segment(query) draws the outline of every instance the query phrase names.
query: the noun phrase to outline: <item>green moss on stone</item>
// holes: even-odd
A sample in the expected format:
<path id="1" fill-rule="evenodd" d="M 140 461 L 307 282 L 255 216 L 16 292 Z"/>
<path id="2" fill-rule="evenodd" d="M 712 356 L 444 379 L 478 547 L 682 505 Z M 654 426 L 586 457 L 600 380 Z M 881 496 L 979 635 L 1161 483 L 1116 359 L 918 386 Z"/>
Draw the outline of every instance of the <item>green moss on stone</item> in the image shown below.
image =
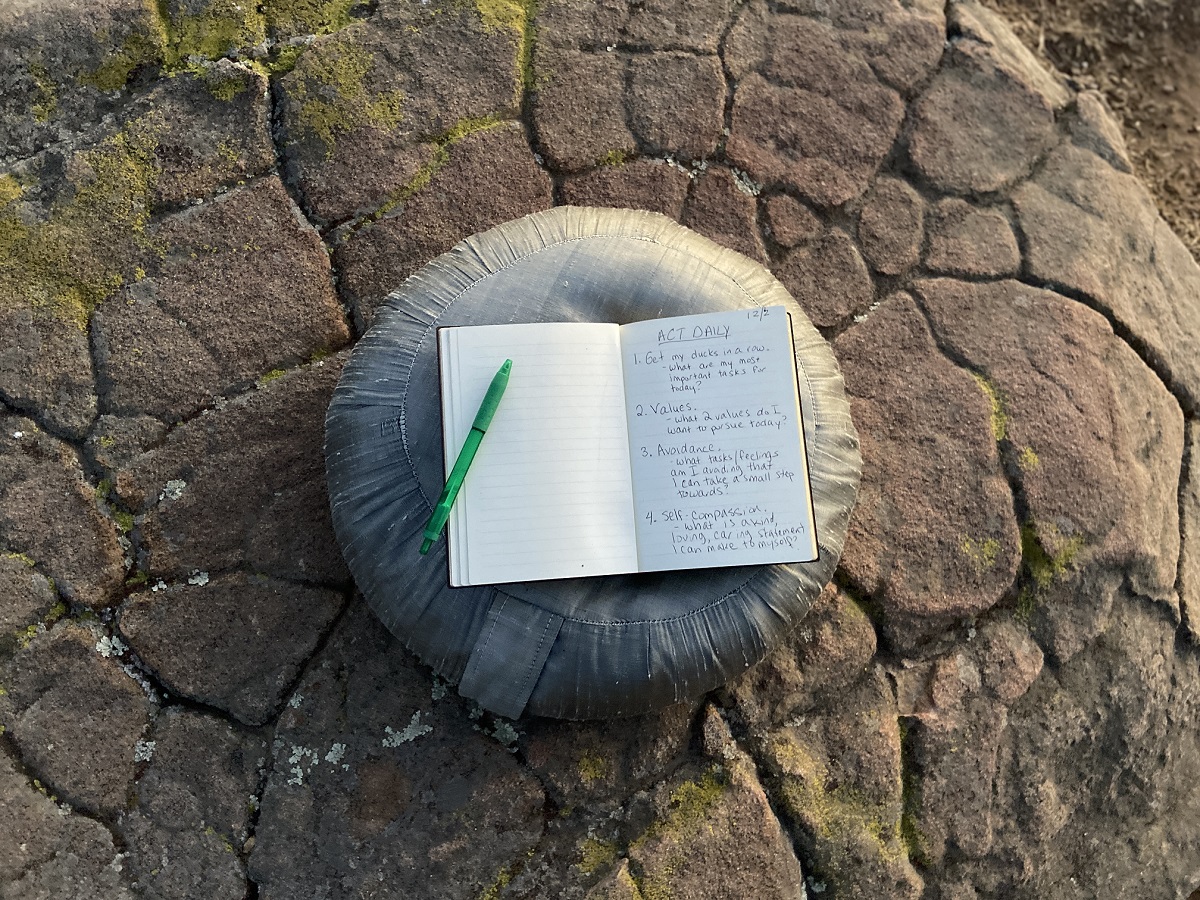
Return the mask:
<path id="1" fill-rule="evenodd" d="M 928 859 L 927 847 L 928 841 L 918 824 L 920 819 L 920 785 L 918 776 L 907 766 L 902 766 L 901 778 L 902 792 L 902 800 L 900 826 L 900 836 L 908 856 L 911 861 L 919 865 L 924 864 Z M 898 720 L 902 761 L 907 755 L 907 747 L 909 739 L 909 726 L 903 717 Z"/>
<path id="2" fill-rule="evenodd" d="M 267 23 L 275 35 L 323 35 L 336 32 L 354 23 L 350 12 L 357 6 L 362 5 L 362 0 L 269 0 L 263 5 Z"/>
<path id="3" fill-rule="evenodd" d="M 1040 527 L 1032 520 L 1020 528 L 1022 551 L 1025 565 L 1036 587 L 1042 589 L 1049 587 L 1054 581 L 1063 578 L 1085 544 L 1081 535 L 1065 539 L 1054 526 Z M 1046 548 L 1048 543 L 1057 550 L 1049 553 Z"/>
<path id="4" fill-rule="evenodd" d="M 727 777 L 719 767 L 714 767 L 702 775 L 698 780 L 684 782 L 671 793 L 667 814 L 650 826 L 647 832 L 635 842 L 633 846 L 640 846 L 652 839 L 672 836 L 685 841 L 698 829 L 709 813 L 720 800 L 728 786 Z"/>
<path id="5" fill-rule="evenodd" d="M 121 89 L 138 67 L 157 64 L 170 76 L 186 70 L 203 75 L 207 62 L 232 55 L 241 55 L 266 41 L 266 19 L 257 4 L 238 0 L 211 0 L 194 13 L 185 11 L 185 3 L 172 4 L 166 0 L 144 0 L 145 17 L 124 40 L 120 49 L 112 53 L 96 71 L 84 75 L 82 80 L 101 90 L 110 91 Z M 246 83 L 235 79 L 219 79 L 210 89 L 220 99 L 231 99 L 246 89 Z"/>
<path id="6" fill-rule="evenodd" d="M 145 119 L 136 119 L 107 141 L 76 157 L 70 170 L 71 191 L 62 192 L 66 199 L 54 205 L 47 220 L 27 225 L 20 217 L 12 180 L 0 179 L 0 303 L 32 306 L 36 314 L 46 314 L 85 330 L 92 310 L 127 279 L 123 263 L 135 249 L 149 246 L 144 233 L 149 220 L 152 190 L 159 173 L 155 155 L 158 127 Z"/>
<path id="7" fill-rule="evenodd" d="M 999 541 L 993 538 L 988 538 L 982 541 L 977 541 L 969 537 L 963 537 L 960 543 L 960 548 L 964 555 L 971 561 L 978 573 L 982 574 L 995 566 L 1001 547 Z"/>
<path id="8" fill-rule="evenodd" d="M 259 387 L 265 386 L 283 377 L 288 373 L 283 369 L 273 369 L 261 377 L 257 382 Z"/>
<path id="9" fill-rule="evenodd" d="M 132 514 L 121 510 L 114 510 L 112 516 L 122 534 L 126 534 L 133 530 L 134 524 Z"/>
<path id="10" fill-rule="evenodd" d="M 590 875 L 609 867 L 618 857 L 618 846 L 614 843 L 588 837 L 580 846 L 580 860 L 577 865 L 581 873 L 585 875 Z"/>
<path id="11" fill-rule="evenodd" d="M 478 900 L 497 900 L 501 891 L 508 885 L 512 877 L 512 871 L 506 866 L 499 871 L 491 884 L 479 896 Z"/>
<path id="12" fill-rule="evenodd" d="M 1041 525 L 1032 520 L 1021 526 L 1020 532 L 1024 569 L 1028 576 L 1028 583 L 1023 586 L 1017 597 L 1016 614 L 1018 620 L 1028 623 L 1043 595 L 1051 585 L 1065 577 L 1086 544 L 1081 534 L 1067 538 L 1054 525 Z"/>
<path id="13" fill-rule="evenodd" d="M 307 47 L 301 44 L 277 46 L 267 61 L 253 63 L 252 67 L 262 74 L 269 76 L 277 76 L 285 74 L 293 70 L 298 60 Z"/>
<path id="14" fill-rule="evenodd" d="M 990 407 L 990 418 L 991 430 L 995 441 L 999 442 L 1005 439 L 1007 435 L 1008 418 L 1002 393 L 994 383 L 984 375 L 977 373 L 971 373 L 987 399 Z"/>
<path id="15" fill-rule="evenodd" d="M 134 30 L 124 39 L 120 48 L 109 54 L 104 63 L 94 71 L 81 75 L 81 81 L 103 91 L 109 92 L 119 90 L 124 87 L 132 73 L 140 67 L 162 63 L 167 53 L 168 38 L 164 20 L 154 0 L 144 0 L 146 15 L 145 21 L 137 23 Z"/>
<path id="16" fill-rule="evenodd" d="M 1015 611 L 1015 616 L 1016 620 L 1026 624 L 1029 623 L 1038 604 L 1038 600 L 1037 593 L 1027 585 L 1023 587 L 1018 594 Z"/>
<path id="17" fill-rule="evenodd" d="M 610 150 L 603 156 L 597 160 L 597 164 L 601 166 L 612 167 L 618 167 L 622 166 L 627 162 L 628 158 L 627 154 L 623 151 L 619 150 Z"/>
<path id="18" fill-rule="evenodd" d="M 866 842 L 874 846 L 881 861 L 896 864 L 907 859 L 900 818 L 894 809 L 877 803 L 844 785 L 828 789 L 826 767 L 803 746 L 789 736 L 780 736 L 772 746 L 771 751 L 783 771 L 781 792 L 788 812 L 812 834 L 818 856 L 833 870 L 852 863 L 849 850 Z"/>
<path id="19" fill-rule="evenodd" d="M 1024 472 L 1032 471 L 1040 466 L 1040 460 L 1038 456 L 1030 446 L 1023 447 L 1018 458 L 1018 466 Z"/>
<path id="20" fill-rule="evenodd" d="M 400 188 L 390 194 L 388 198 L 371 216 L 371 220 L 377 220 L 391 212 L 429 185 L 435 175 L 448 163 L 450 158 L 449 149 L 454 143 L 470 135 L 489 130 L 504 124 L 505 120 L 498 116 L 488 116 L 479 118 L 470 118 L 462 120 L 440 135 L 433 137 L 434 151 L 433 158 L 419 169 L 412 179 Z"/>
<path id="21" fill-rule="evenodd" d="M 0 208 L 8 205 L 19 199 L 23 196 L 24 190 L 18 180 L 12 175 L 7 173 L 0 176 Z"/>
<path id="22" fill-rule="evenodd" d="M 164 48 L 167 69 L 178 69 L 194 58 L 209 60 L 218 59 L 238 50 L 246 50 L 266 41 L 265 21 L 256 4 L 240 0 L 213 0 L 201 8 L 200 13 L 190 14 L 179 8 L 173 16 L 166 0 L 158 0 L 157 11 L 166 36 Z"/>
<path id="23" fill-rule="evenodd" d="M 485 30 L 507 30 L 519 37 L 523 35 L 526 22 L 526 4 L 516 0 L 475 0 L 475 6 L 479 14 Z"/>
<path id="24" fill-rule="evenodd" d="M 212 96 L 224 102 L 230 102 L 249 89 L 249 83 L 247 79 L 239 75 L 221 76 L 210 76 L 205 82 L 205 87 Z"/>
<path id="25" fill-rule="evenodd" d="M 36 122 L 47 123 L 57 110 L 57 89 L 50 77 L 49 71 L 42 63 L 32 62 L 28 66 L 28 70 L 37 91 L 37 100 L 30 106 Z"/>
<path id="26" fill-rule="evenodd" d="M 589 786 L 607 777 L 611 771 L 611 766 L 607 760 L 598 754 L 589 751 L 584 753 L 579 762 L 579 774 L 582 781 Z"/>
<path id="27" fill-rule="evenodd" d="M 519 106 L 523 92 L 533 88 L 532 54 L 535 37 L 534 23 L 537 12 L 537 0 L 475 0 L 475 5 L 486 32 L 504 31 L 513 35 L 516 41 L 516 53 L 514 63 L 514 104 Z"/>
<path id="28" fill-rule="evenodd" d="M 374 55 L 361 46 L 354 36 L 348 34 L 320 44 L 309 50 L 297 72 L 291 91 L 300 128 L 319 139 L 325 148 L 327 156 L 332 156 L 338 138 L 356 128 L 368 126 L 384 131 L 395 129 L 403 119 L 403 93 L 399 90 L 375 92 L 368 88 L 366 82 L 374 63 Z"/>
<path id="29" fill-rule="evenodd" d="M 4 558 L 18 561 L 31 568 L 35 566 L 36 564 L 35 560 L 27 554 L 19 552 L 8 552 L 4 554 Z"/>

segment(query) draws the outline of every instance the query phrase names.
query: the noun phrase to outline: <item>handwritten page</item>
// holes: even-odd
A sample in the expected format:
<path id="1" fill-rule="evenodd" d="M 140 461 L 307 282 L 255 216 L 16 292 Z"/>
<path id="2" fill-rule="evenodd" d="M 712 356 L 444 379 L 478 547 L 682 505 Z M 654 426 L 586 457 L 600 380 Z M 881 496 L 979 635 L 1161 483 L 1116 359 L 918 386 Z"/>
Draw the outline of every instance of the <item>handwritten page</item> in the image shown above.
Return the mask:
<path id="1" fill-rule="evenodd" d="M 637 322 L 621 327 L 621 337 L 640 571 L 813 560 L 817 552 L 790 327 L 784 306 Z"/>
<path id="2" fill-rule="evenodd" d="M 506 357 L 514 360 L 508 387 L 452 510 L 449 522 L 451 584 L 458 585 L 498 583 L 637 571 L 637 562 L 619 334 L 616 325 L 548 323 L 448 328 L 439 330 L 444 405 L 445 465 L 449 472 L 491 380 Z"/>

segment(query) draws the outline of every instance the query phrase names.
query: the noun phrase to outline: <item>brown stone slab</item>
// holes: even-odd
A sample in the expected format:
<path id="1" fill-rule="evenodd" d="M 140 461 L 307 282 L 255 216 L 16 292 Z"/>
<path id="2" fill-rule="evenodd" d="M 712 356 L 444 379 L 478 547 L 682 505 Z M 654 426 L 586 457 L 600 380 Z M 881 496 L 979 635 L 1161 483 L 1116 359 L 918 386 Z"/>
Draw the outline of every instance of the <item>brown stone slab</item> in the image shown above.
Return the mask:
<path id="1" fill-rule="evenodd" d="M 110 603 L 124 576 L 123 556 L 114 523 L 101 514 L 97 506 L 94 488 L 86 481 L 76 453 L 68 445 L 53 438 L 29 420 L 18 416 L 0 416 L 0 544 L 39 565 L 40 570 L 54 579 L 57 590 L 70 599 L 97 609 Z"/>
<path id="2" fill-rule="evenodd" d="M 1004 477 L 991 424 L 989 399 L 970 374 L 941 355 L 921 313 L 906 293 L 887 298 L 869 317 L 836 340 L 834 347 L 845 374 L 854 418 L 860 429 L 865 472 L 841 565 L 853 580 L 880 602 L 886 637 L 896 647 L 909 649 L 957 621 L 989 610 L 1011 588 L 1021 560 L 1020 537 L 1013 512 L 1011 491 Z"/>
<path id="3" fill-rule="evenodd" d="M 114 483 L 121 500 L 144 517 L 139 525 L 149 576 L 183 582 L 197 570 L 214 574 L 240 567 L 287 580 L 341 586 L 349 579 L 333 536 L 324 481 L 322 452 L 325 409 L 341 367 L 341 359 L 330 359 L 270 381 L 260 389 L 175 429 L 159 447 L 139 456 L 118 473 Z"/>
<path id="4" fill-rule="evenodd" d="M 104 411 L 124 415 L 149 414 L 170 422 L 189 416 L 221 395 L 253 382 L 257 378 L 343 347 L 350 336 L 331 278 L 328 255 L 316 231 L 302 218 L 277 177 L 270 176 L 166 219 L 153 230 L 151 240 L 162 246 L 164 257 L 150 264 L 143 278 L 104 303 L 94 318 L 97 367 Z"/>
<path id="5" fill-rule="evenodd" d="M 1026 263 L 1032 277 L 1086 296 L 1143 345 L 1155 368 L 1171 380 L 1171 387 L 1192 412 L 1200 407 L 1200 279 L 1200 267 L 1161 218 L 1146 188 L 1132 176 L 1123 174 L 1092 153 L 1069 144 L 1056 150 L 1035 178 L 1013 194 L 1019 225 L 1026 238 Z"/>
<path id="6" fill-rule="evenodd" d="M 362 604 L 356 604 L 293 695 L 275 733 L 275 763 L 263 799 L 249 871 L 265 900 L 322 891 L 383 889 L 382 897 L 479 896 L 501 880 L 499 874 L 534 847 L 543 831 L 544 796 L 538 783 L 497 740 L 478 731 L 463 704 L 438 691 Z"/>
<path id="7" fill-rule="evenodd" d="M 342 594 L 318 588 L 304 587 L 259 576 L 236 574 L 212 577 L 204 573 L 191 576 L 185 584 L 159 586 L 134 595 L 120 608 L 120 632 L 169 691 L 224 710 L 249 725 L 265 724 L 279 709 L 285 693 L 344 602 Z"/>
<path id="8" fill-rule="evenodd" d="M 124 807 L 135 772 L 135 749 L 149 722 L 150 707 L 142 688 L 113 661 L 102 656 L 96 647 L 104 634 L 72 623 L 64 623 L 38 636 L 4 666 L 2 679 L 6 692 L 0 699 L 0 716 L 24 763 L 60 798 L 92 814 L 112 815 Z"/>
<path id="9" fill-rule="evenodd" d="M 682 220 L 683 224 L 721 244 L 760 262 L 767 262 L 767 257 L 757 226 L 757 200 L 744 183 L 740 182 L 727 168 L 711 167 L 696 178 Z"/>
<path id="10" fill-rule="evenodd" d="M 342 276 L 343 291 L 353 308 L 356 319 L 369 326 L 376 306 L 410 274 L 469 235 L 552 205 L 550 177 L 538 167 L 519 126 L 514 123 L 475 133 L 450 146 L 447 162 L 433 177 L 428 186 L 406 201 L 396 214 L 356 233 L 336 249 L 334 260 Z"/>
<path id="11" fill-rule="evenodd" d="M 602 166 L 590 172 L 564 179 L 562 187 L 562 199 L 570 205 L 617 208 L 644 209 L 661 213 L 677 220 L 681 215 L 691 180 L 685 172 L 662 161 L 639 159 L 622 165 Z"/>

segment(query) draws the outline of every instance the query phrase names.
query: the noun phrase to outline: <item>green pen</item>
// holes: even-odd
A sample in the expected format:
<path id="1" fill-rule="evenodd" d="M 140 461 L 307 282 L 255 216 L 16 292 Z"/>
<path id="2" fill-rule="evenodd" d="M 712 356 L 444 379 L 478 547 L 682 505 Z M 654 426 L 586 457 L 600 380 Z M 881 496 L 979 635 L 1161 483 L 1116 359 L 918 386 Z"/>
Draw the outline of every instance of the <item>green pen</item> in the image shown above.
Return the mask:
<path id="1" fill-rule="evenodd" d="M 439 538 L 448 518 L 450 511 L 480 444 L 496 412 L 507 386 L 512 365 L 511 359 L 506 359 L 492 380 L 466 439 L 423 533 L 424 539 L 420 549 L 420 554 L 426 554 L 434 542 Z"/>

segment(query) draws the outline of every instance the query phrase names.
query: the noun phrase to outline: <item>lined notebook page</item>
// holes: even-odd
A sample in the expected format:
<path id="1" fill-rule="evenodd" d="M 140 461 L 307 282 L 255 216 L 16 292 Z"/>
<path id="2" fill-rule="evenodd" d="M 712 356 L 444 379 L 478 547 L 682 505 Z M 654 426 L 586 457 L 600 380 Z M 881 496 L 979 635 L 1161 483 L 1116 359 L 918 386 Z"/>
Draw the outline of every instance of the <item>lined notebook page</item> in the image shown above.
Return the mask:
<path id="1" fill-rule="evenodd" d="M 784 306 L 637 322 L 621 328 L 640 571 L 807 561 L 818 557 L 790 326 Z"/>
<path id="2" fill-rule="evenodd" d="M 508 387 L 453 508 L 449 521 L 451 583 L 456 586 L 571 577 L 637 571 L 629 456 L 618 327 L 604 324 L 546 323 L 439 329 L 441 363 L 446 471 L 452 467 L 492 377 L 506 358 L 514 360 Z"/>

